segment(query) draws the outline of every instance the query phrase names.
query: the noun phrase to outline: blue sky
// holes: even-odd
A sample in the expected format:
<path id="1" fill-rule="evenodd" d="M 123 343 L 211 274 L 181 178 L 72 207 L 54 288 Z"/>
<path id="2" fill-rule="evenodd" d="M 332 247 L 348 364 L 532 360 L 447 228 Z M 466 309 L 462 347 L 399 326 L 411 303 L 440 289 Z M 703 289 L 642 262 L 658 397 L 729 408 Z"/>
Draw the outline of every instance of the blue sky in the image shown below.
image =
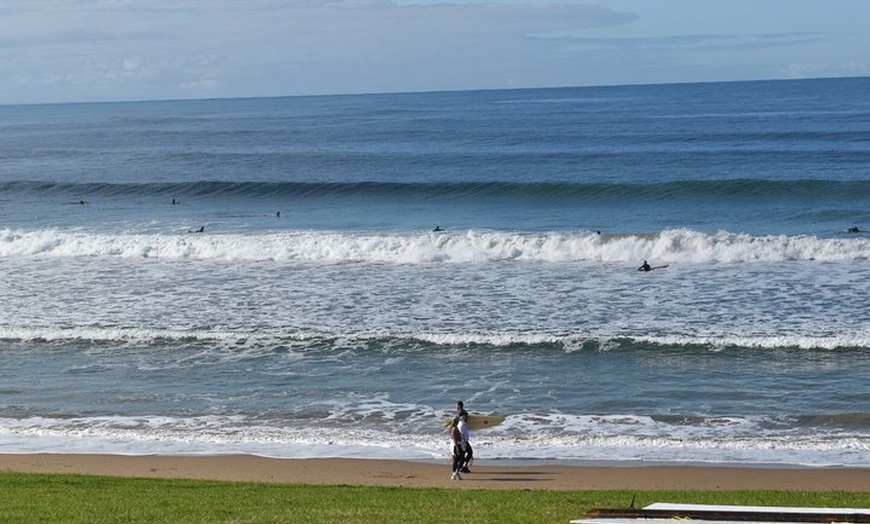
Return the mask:
<path id="1" fill-rule="evenodd" d="M 0 104 L 47 102 L 198 98 L 544 87 L 854 76 L 870 76 L 870 0 L 607 0 L 581 1 L 287 0 L 3 0 L 0 13 Z"/>

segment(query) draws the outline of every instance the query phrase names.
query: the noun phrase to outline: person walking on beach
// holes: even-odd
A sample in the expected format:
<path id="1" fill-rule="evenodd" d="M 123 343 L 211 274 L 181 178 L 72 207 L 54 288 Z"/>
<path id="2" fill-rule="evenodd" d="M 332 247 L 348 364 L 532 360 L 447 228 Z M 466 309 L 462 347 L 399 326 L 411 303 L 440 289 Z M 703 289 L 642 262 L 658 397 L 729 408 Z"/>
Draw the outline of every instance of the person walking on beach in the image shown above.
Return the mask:
<path id="1" fill-rule="evenodd" d="M 470 436 L 467 422 L 468 418 L 467 414 L 459 417 L 459 422 L 456 424 L 462 438 L 462 454 L 463 452 L 462 463 L 459 468 L 460 473 L 471 473 L 469 466 L 473 460 L 473 450 L 470 441 Z"/>
<path id="2" fill-rule="evenodd" d="M 449 430 L 451 436 L 452 450 L 452 474 L 450 478 L 452 480 L 462 480 L 460 470 L 464 461 L 465 454 L 462 445 L 462 435 L 457 425 L 456 421 L 450 421 Z"/>
<path id="3" fill-rule="evenodd" d="M 469 440 L 468 417 L 468 413 L 464 408 L 464 402 L 461 400 L 456 400 L 456 414 L 454 417 L 453 422 L 460 431 L 462 438 L 463 459 L 460 468 L 460 473 L 471 473 L 468 467 L 473 459 L 473 452 Z"/>

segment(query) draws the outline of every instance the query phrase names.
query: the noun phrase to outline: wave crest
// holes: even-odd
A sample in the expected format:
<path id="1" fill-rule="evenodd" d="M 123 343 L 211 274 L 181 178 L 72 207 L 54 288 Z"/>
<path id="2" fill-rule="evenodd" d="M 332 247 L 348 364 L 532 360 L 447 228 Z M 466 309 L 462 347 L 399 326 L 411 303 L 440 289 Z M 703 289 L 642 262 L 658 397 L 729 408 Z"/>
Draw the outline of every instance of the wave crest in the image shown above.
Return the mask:
<path id="1" fill-rule="evenodd" d="M 310 231 L 245 234 L 110 234 L 48 229 L 31 231 L 7 229 L 0 230 L 0 257 L 29 257 L 33 256 L 151 258 L 175 260 L 256 261 L 279 261 L 334 264 L 351 262 L 401 264 L 511 262 L 558 263 L 584 262 L 621 263 L 647 259 L 670 263 L 706 264 L 799 261 L 833 261 L 866 260 L 870 257 L 870 239 L 862 237 L 838 238 L 775 235 L 761 236 L 723 232 L 710 234 L 681 229 L 645 234 L 601 235 L 593 232 L 549 233 L 502 232 L 472 230 L 453 233 L 355 233 Z"/>
<path id="2" fill-rule="evenodd" d="M 351 332 L 335 333 L 293 329 L 271 331 L 259 329 L 256 333 L 245 331 L 198 329 L 193 330 L 101 327 L 85 327 L 47 328 L 0 325 L 0 341 L 38 343 L 49 345 L 83 341 L 96 346 L 121 344 L 133 347 L 157 346 L 172 340 L 179 346 L 204 346 L 227 353 L 271 351 L 276 348 L 316 349 L 345 348 L 349 347 L 386 350 L 421 351 L 456 348 L 506 348 L 563 351 L 569 353 L 584 351 L 614 351 L 629 350 L 656 351 L 662 348 L 679 348 L 714 352 L 738 348 L 763 349 L 835 350 L 870 347 L 870 339 L 863 335 L 829 336 L 782 335 L 778 336 L 690 335 L 658 336 L 635 336 L 619 334 L 599 335 L 585 333 L 449 332 L 388 333 L 384 332 Z"/>

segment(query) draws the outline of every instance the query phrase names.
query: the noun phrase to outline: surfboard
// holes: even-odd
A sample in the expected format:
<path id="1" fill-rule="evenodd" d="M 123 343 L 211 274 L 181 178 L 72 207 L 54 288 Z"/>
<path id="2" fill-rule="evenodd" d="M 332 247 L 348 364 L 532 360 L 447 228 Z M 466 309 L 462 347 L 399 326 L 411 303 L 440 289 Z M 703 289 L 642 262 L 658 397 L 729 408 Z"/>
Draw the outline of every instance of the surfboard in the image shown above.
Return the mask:
<path id="1" fill-rule="evenodd" d="M 469 415 L 467 423 L 470 430 L 481 430 L 498 425 L 504 422 L 505 418 L 504 416 L 492 415 Z M 444 421 L 443 425 L 447 427 L 453 419 L 453 416 Z"/>
<path id="2" fill-rule="evenodd" d="M 648 270 L 644 271 L 643 269 L 638 268 L 637 271 L 641 273 L 646 273 L 655 270 L 667 269 L 669 266 L 669 264 L 663 264 L 665 265 L 651 266 Z"/>

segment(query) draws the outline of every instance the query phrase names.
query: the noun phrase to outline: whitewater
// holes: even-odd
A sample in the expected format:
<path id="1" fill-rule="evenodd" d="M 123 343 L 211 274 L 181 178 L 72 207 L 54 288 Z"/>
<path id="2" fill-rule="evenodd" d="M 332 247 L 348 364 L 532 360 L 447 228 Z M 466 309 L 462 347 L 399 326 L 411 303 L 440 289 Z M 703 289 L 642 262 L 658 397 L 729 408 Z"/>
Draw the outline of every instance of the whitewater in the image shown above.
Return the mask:
<path id="1" fill-rule="evenodd" d="M 401 234 L 328 232 L 318 231 L 279 231 L 257 234 L 176 235 L 154 234 L 101 234 L 50 229 L 32 231 L 7 229 L 0 231 L 0 256 L 14 256 L 156 258 L 173 260 L 262 261 L 303 262 L 337 264 L 352 262 L 378 262 L 391 264 L 464 263 L 510 261 L 560 263 L 573 262 L 629 263 L 643 259 L 692 264 L 809 261 L 834 262 L 867 260 L 870 255 L 870 238 L 820 238 L 815 236 L 753 235 L 721 231 L 711 234 L 688 230 L 670 230 L 657 233 L 612 235 L 592 231 L 535 233 L 471 230 L 460 232 L 410 232 Z"/>
<path id="2" fill-rule="evenodd" d="M 0 240 L 0 452 L 221 454 L 246 453 L 285 457 L 347 457 L 443 460 L 449 447 L 441 424 L 459 398 L 471 412 L 504 415 L 504 424 L 473 434 L 476 452 L 485 460 L 523 460 L 870 466 L 870 184 L 870 110 L 866 79 L 259 99 L 1 107 Z M 644 260 L 662 270 L 637 271 Z"/>

